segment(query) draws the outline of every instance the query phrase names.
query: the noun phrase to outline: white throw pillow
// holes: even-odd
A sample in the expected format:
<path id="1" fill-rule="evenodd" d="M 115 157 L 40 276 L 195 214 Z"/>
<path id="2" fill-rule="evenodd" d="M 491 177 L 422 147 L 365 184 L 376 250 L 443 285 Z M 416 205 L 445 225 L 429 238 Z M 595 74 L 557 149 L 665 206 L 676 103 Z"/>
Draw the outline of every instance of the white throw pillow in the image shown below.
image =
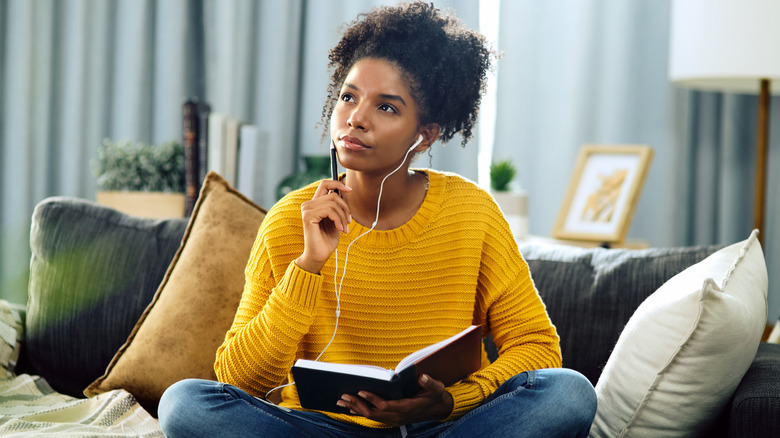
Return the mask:
<path id="1" fill-rule="evenodd" d="M 766 323 L 768 278 L 763 252 L 757 238 L 757 231 L 753 232 L 747 240 L 725 247 L 670 279 L 640 305 L 623 330 L 596 386 L 598 408 L 590 437 L 674 437 L 693 436 L 706 432 L 725 406 L 754 358 Z"/>

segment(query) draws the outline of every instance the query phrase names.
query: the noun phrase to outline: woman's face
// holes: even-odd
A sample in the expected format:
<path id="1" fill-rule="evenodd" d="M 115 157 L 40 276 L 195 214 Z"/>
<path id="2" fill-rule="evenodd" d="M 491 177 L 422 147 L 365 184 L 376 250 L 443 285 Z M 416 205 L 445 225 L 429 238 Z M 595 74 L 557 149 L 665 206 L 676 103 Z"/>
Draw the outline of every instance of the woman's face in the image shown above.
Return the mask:
<path id="1" fill-rule="evenodd" d="M 386 174 L 398 167 L 407 151 L 416 140 L 420 132 L 419 108 L 411 95 L 410 88 L 402 78 L 401 71 L 396 65 L 381 59 L 366 58 L 357 62 L 350 70 L 343 84 L 331 117 L 330 131 L 331 139 L 336 146 L 340 164 L 348 169 Z"/>

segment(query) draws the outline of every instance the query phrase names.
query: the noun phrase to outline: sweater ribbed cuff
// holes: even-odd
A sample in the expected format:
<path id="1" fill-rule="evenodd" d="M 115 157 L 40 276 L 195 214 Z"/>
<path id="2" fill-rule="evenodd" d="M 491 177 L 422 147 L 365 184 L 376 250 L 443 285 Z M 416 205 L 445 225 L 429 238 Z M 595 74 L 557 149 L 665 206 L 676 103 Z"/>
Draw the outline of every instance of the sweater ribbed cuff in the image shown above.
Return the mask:
<path id="1" fill-rule="evenodd" d="M 321 275 L 311 273 L 298 267 L 294 262 L 291 262 L 280 284 L 280 289 L 285 297 L 289 299 L 291 303 L 296 304 L 304 308 L 312 309 L 315 305 L 318 294 L 322 287 L 323 280 Z"/>
<path id="2" fill-rule="evenodd" d="M 448 390 L 453 398 L 453 410 L 449 417 L 442 421 L 453 421 L 458 419 L 478 406 L 484 399 L 480 397 L 481 391 L 472 384 L 457 384 L 446 389 Z"/>

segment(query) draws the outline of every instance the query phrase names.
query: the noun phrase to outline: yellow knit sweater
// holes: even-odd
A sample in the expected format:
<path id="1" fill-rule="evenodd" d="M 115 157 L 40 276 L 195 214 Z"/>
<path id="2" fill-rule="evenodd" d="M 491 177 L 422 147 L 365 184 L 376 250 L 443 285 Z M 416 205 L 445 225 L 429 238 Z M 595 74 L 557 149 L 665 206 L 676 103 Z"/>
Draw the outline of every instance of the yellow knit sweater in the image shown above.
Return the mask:
<path id="1" fill-rule="evenodd" d="M 447 389 L 454 398 L 454 408 L 449 420 L 460 417 L 477 406 L 508 378 L 525 370 L 561 366 L 558 336 L 550 321 L 507 224 L 491 196 L 471 182 L 453 174 L 426 170 L 430 183 L 424 202 L 413 218 L 396 230 L 373 231 L 361 238 L 351 247 L 340 299 L 341 313 L 335 338 L 320 360 L 341 363 L 364 363 L 392 369 L 405 355 L 455 334 L 471 324 L 483 325 L 484 335 L 491 333 L 501 356 L 490 365 L 483 351 L 483 369 Z M 300 203 L 312 198 L 316 188 L 316 183 L 289 194 L 269 211 L 259 231 L 246 270 L 246 286 L 233 323 L 216 355 L 215 370 L 219 379 L 261 397 L 291 377 L 288 372 L 297 358 L 315 359 L 331 340 L 335 325 L 334 255 L 318 275 L 306 272 L 292 263 L 303 251 Z M 339 280 L 343 271 L 346 247 L 369 228 L 353 222 L 338 244 Z M 282 406 L 301 410 L 294 384 L 282 390 Z M 387 427 L 362 417 L 328 414 L 341 420 L 371 427 Z"/>

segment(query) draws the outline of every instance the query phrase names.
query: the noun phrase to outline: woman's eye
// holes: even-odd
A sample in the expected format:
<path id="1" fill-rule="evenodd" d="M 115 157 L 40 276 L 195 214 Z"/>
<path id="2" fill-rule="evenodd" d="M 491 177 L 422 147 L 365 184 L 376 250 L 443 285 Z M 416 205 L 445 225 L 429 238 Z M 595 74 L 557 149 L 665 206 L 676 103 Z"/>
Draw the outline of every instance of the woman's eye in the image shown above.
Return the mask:
<path id="1" fill-rule="evenodd" d="M 341 95 L 341 100 L 345 102 L 352 102 L 354 101 L 354 97 L 350 94 L 349 93 L 345 93 Z"/>
<path id="2" fill-rule="evenodd" d="M 397 112 L 395 108 L 391 105 L 387 104 L 381 104 L 379 107 L 380 110 L 383 111 L 392 113 L 396 113 Z"/>

